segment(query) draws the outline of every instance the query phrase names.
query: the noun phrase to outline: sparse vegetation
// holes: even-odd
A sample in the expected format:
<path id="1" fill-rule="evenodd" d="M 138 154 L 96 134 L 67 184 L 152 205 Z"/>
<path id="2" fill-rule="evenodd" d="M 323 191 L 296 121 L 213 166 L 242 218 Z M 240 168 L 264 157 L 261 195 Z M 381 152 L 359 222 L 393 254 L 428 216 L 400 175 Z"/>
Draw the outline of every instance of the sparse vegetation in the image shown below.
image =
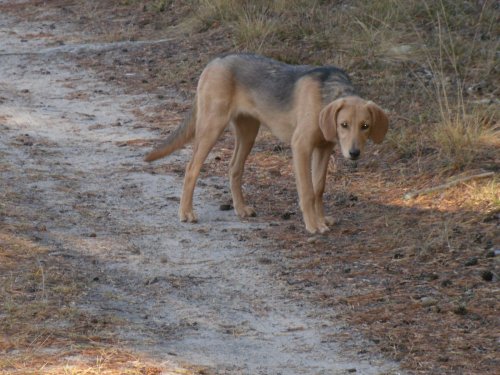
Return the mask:
<path id="1" fill-rule="evenodd" d="M 233 50 L 255 51 L 295 63 L 337 64 L 354 73 L 355 81 L 359 73 L 369 73 L 372 78 L 374 89 L 365 87 L 366 82 L 360 81 L 360 86 L 376 99 L 383 90 L 397 91 L 400 99 L 405 99 L 396 113 L 413 125 L 409 131 L 393 120 L 396 127 L 393 140 L 403 156 L 422 154 L 422 148 L 432 148 L 442 162 L 435 165 L 437 169 L 446 167 L 453 172 L 468 166 L 475 160 L 490 156 L 492 147 L 497 147 L 500 138 L 498 124 L 498 102 L 496 85 L 498 81 L 498 58 L 494 52 L 498 50 L 497 25 L 498 10 L 492 1 L 477 3 L 462 1 L 407 1 L 389 0 L 373 2 L 355 1 L 344 3 L 315 1 L 269 2 L 202 0 L 196 14 L 206 26 L 227 27 L 233 36 Z"/>
<path id="2" fill-rule="evenodd" d="M 94 315 L 77 307 L 76 302 L 87 287 L 86 282 L 70 264 L 59 258 L 48 254 L 49 249 L 18 235 L 20 225 L 0 226 L 0 374 L 25 374 L 29 373 L 58 374 L 158 374 L 162 371 L 160 367 L 136 357 L 133 353 L 118 348 L 108 327 L 121 324 L 114 316 Z"/>
<path id="3" fill-rule="evenodd" d="M 495 251 L 500 245 L 496 236 L 500 219 L 499 152 L 500 146 L 499 103 L 499 6 L 497 1 L 418 0 L 344 1 L 156 0 L 105 1 L 70 6 L 86 8 L 83 26 L 96 41 L 152 39 L 175 36 L 171 47 L 162 50 L 146 46 L 117 69 L 114 63 L 79 56 L 79 62 L 106 76 L 110 71 L 128 90 L 153 91 L 158 86 L 165 86 L 191 99 L 199 72 L 213 56 L 230 51 L 255 51 L 290 63 L 338 65 L 348 71 L 364 96 L 379 103 L 390 112 L 391 127 L 385 144 L 371 148 L 375 161 L 361 161 L 355 167 L 337 160 L 336 173 L 330 175 L 327 196 L 330 211 L 343 218 L 329 236 L 310 244 L 299 230 L 295 193 L 291 189 L 293 178 L 286 147 L 275 148 L 275 142 L 264 133 L 262 145 L 250 156 L 247 178 L 254 182 L 247 190 L 252 199 L 258 201 L 263 219 L 273 219 L 287 213 L 286 224 L 265 234 L 282 245 L 282 255 L 294 264 L 286 270 L 289 283 L 313 285 L 305 292 L 298 288 L 293 292 L 338 312 L 331 320 L 344 319 L 375 341 L 381 351 L 415 373 L 492 373 L 498 366 L 496 329 L 499 304 L 495 295 L 500 273 Z M 43 325 L 54 311 L 71 324 L 82 317 L 78 311 L 62 308 L 83 286 L 66 282 L 38 263 L 38 249 L 24 259 L 19 252 L 6 251 L 12 240 L 0 242 L 0 261 L 3 277 L 1 319 L 16 343 L 0 341 L 0 350 L 46 344 L 55 338 L 72 341 L 51 325 L 39 338 L 22 320 Z M 458 177 L 485 171 L 495 171 L 496 177 L 461 184 L 439 192 L 404 201 L 407 191 L 434 186 Z M 205 167 L 209 174 L 226 174 L 232 139 L 225 137 L 219 160 Z M 32 359 L 10 354 L 0 360 L 0 371 L 22 370 Z M 143 114 L 151 126 L 165 127 L 163 106 L 156 114 Z M 13 216 L 0 201 L 0 216 Z M 155 171 L 164 174 L 179 166 L 167 166 Z M 20 233 L 31 233 L 30 225 L 16 228 Z M 89 331 L 76 330 L 75 336 L 84 337 Z M 187 105 L 172 109 L 175 113 L 186 111 Z M 123 75 L 138 72 L 136 81 Z M 18 264 L 24 265 L 16 275 L 13 271 Z M 91 345 L 94 355 L 102 346 Z M 10 196 L 3 201 L 14 202 L 17 198 Z M 476 263 L 465 266 L 472 257 Z"/>

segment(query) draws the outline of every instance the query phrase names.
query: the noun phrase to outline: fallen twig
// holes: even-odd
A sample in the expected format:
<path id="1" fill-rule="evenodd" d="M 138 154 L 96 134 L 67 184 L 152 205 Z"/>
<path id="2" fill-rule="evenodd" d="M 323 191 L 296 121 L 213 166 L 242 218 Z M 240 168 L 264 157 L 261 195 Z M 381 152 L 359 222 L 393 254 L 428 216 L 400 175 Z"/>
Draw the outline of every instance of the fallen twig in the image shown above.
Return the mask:
<path id="1" fill-rule="evenodd" d="M 423 195 L 442 190 L 444 190 L 459 184 L 470 180 L 484 178 L 493 176 L 495 172 L 487 172 L 479 174 L 470 176 L 462 177 L 444 184 L 429 188 L 418 190 L 404 194 L 404 199 L 407 200 L 412 199 L 420 195 Z"/>

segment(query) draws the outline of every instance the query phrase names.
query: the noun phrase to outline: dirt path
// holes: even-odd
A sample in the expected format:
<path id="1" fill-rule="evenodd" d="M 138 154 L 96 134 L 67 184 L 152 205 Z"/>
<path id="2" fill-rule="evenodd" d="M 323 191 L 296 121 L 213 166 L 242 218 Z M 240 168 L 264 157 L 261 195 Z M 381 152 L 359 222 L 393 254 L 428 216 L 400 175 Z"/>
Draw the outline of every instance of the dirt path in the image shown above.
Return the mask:
<path id="1" fill-rule="evenodd" d="M 270 243 L 258 235 L 267 222 L 236 220 L 232 211 L 220 211 L 218 206 L 229 198 L 226 178 L 205 178 L 196 190 L 196 201 L 201 223 L 197 225 L 179 224 L 176 215 L 182 180 L 180 176 L 153 174 L 150 167 L 142 161 L 143 149 L 134 148 L 134 140 L 156 138 L 156 134 L 141 125 L 131 110 L 160 104 L 156 97 L 127 95 L 121 88 L 100 81 L 94 73 L 76 65 L 71 56 L 77 54 L 91 54 L 103 49 L 124 47 L 119 44 L 81 44 L 79 35 L 69 23 L 54 30 L 49 23 L 22 23 L 3 15 L 0 19 L 0 152 L 11 168 L 1 171 L 2 188 L 21 195 L 25 203 L 18 210 L 31 220 L 39 230 L 31 234 L 50 247 L 52 256 L 68 258 L 93 284 L 77 305 L 94 313 L 110 314 L 127 323 L 116 327 L 117 338 L 127 347 L 162 360 L 206 366 L 218 374 L 341 374 L 356 371 L 360 374 L 400 373 L 396 365 L 379 358 L 365 358 L 362 349 L 367 343 L 360 338 L 354 338 L 350 349 L 342 348 L 330 338 L 340 328 L 322 317 L 333 312 L 324 311 L 291 297 L 286 284 L 277 277 L 276 266 L 287 260 L 276 259 Z M 184 163 L 190 154 L 189 150 L 184 150 L 169 159 Z M 173 103 L 178 100 L 174 92 L 162 100 Z M 31 38 L 27 35 L 45 33 L 51 37 Z"/>

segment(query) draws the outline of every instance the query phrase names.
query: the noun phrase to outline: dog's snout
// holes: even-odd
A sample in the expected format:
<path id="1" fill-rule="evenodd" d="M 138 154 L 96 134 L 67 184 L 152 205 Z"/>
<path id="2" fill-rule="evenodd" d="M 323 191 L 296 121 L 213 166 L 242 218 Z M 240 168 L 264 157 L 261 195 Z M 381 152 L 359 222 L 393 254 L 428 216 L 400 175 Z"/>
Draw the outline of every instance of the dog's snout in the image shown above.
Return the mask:
<path id="1" fill-rule="evenodd" d="M 355 159 L 356 159 L 360 156 L 360 152 L 361 153 L 359 149 L 351 149 L 349 152 L 350 157 L 354 160 Z"/>

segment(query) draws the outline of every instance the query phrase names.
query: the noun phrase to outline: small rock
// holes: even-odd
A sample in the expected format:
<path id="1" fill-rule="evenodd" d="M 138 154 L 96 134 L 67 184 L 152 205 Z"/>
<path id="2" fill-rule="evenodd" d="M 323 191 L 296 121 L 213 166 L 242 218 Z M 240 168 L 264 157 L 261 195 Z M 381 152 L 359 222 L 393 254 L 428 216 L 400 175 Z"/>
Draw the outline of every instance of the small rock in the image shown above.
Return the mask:
<path id="1" fill-rule="evenodd" d="M 130 249 L 131 254 L 137 255 L 141 254 L 141 252 L 139 248 L 135 246 L 132 246 Z"/>
<path id="2" fill-rule="evenodd" d="M 220 211 L 228 211 L 232 209 L 232 206 L 229 204 L 221 204 L 219 207 Z"/>
<path id="3" fill-rule="evenodd" d="M 459 305 L 453 309 L 453 312 L 457 315 L 466 315 L 468 312 L 466 307 L 464 306 L 466 305 Z"/>
<path id="4" fill-rule="evenodd" d="M 430 311 L 436 313 L 440 313 L 442 312 L 441 308 L 437 305 L 433 305 L 435 306 L 430 306 Z"/>
<path id="5" fill-rule="evenodd" d="M 272 168 L 274 169 L 269 169 L 268 171 L 271 176 L 276 177 L 281 177 L 282 173 L 281 175 L 281 170 L 278 168 Z"/>
<path id="6" fill-rule="evenodd" d="M 423 307 L 429 307 L 437 304 L 438 302 L 439 301 L 435 298 L 431 297 L 422 297 L 421 300 L 420 300 Z"/>
<path id="7" fill-rule="evenodd" d="M 97 237 L 96 233 L 91 233 L 87 236 L 93 238 Z"/>
<path id="8" fill-rule="evenodd" d="M 319 238 L 315 236 L 311 236 L 313 237 L 309 237 L 307 240 L 308 243 L 313 244 L 318 242 Z"/>
<path id="9" fill-rule="evenodd" d="M 413 47 L 412 46 L 407 44 L 402 44 L 404 45 L 397 45 L 390 48 L 389 50 L 392 54 L 397 55 L 405 55 L 409 53 L 413 50 Z"/>
<path id="10" fill-rule="evenodd" d="M 442 281 L 441 284 L 442 287 L 448 287 L 452 285 L 452 281 L 448 279 L 446 279 Z"/>
<path id="11" fill-rule="evenodd" d="M 257 259 L 258 263 L 265 265 L 272 264 L 272 260 L 268 258 L 262 257 Z"/>
<path id="12" fill-rule="evenodd" d="M 154 278 L 146 280 L 145 285 L 151 285 L 159 282 L 160 281 L 158 277 L 154 277 Z"/>
<path id="13" fill-rule="evenodd" d="M 466 266 L 474 266 L 478 264 L 478 258 L 474 257 L 473 257 L 469 259 L 463 264 Z"/>
<path id="14" fill-rule="evenodd" d="M 486 270 L 481 273 L 482 280 L 483 279 L 485 281 L 492 281 L 494 276 L 494 275 L 491 271 L 487 270 Z"/>
<path id="15" fill-rule="evenodd" d="M 485 81 L 481 81 L 481 82 L 474 84 L 468 87 L 467 88 L 467 93 L 471 95 L 476 95 L 480 96 L 484 94 L 485 89 L 487 85 Z"/>
<path id="16" fill-rule="evenodd" d="M 496 256 L 495 251 L 491 250 L 487 252 L 485 256 L 487 258 L 492 258 Z"/>
<path id="17" fill-rule="evenodd" d="M 486 223 L 490 222 L 499 221 L 500 219 L 500 213 L 498 212 L 494 212 L 489 214 L 485 217 L 484 216 L 483 222 L 487 222 Z"/>
<path id="18" fill-rule="evenodd" d="M 439 275 L 435 273 L 432 273 L 427 276 L 428 280 L 433 281 L 439 279 Z"/>

